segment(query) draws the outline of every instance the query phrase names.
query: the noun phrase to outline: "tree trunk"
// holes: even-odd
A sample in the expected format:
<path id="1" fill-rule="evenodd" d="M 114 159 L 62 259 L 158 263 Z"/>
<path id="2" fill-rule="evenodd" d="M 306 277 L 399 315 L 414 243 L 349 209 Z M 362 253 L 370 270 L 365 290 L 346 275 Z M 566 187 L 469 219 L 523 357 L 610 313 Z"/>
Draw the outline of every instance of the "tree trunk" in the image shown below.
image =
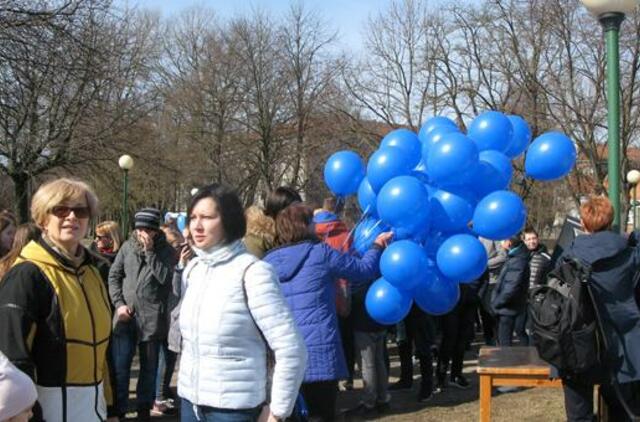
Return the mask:
<path id="1" fill-rule="evenodd" d="M 10 175 L 10 176 L 14 184 L 14 196 L 16 203 L 14 207 L 16 212 L 19 223 L 24 223 L 28 222 L 30 217 L 29 208 L 29 176 L 24 173 Z"/>

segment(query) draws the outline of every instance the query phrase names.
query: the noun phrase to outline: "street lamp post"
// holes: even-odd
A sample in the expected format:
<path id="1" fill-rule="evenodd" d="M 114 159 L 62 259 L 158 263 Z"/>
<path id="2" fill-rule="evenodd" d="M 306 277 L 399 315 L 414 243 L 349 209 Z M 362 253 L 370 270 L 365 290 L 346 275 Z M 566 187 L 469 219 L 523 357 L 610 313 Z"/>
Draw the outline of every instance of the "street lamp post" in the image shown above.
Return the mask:
<path id="1" fill-rule="evenodd" d="M 619 129 L 620 125 L 619 70 L 619 32 L 621 24 L 626 14 L 633 12 L 639 0 L 581 0 L 588 10 L 597 17 L 603 28 L 605 34 L 607 63 L 607 93 L 608 125 L 608 177 L 609 181 L 608 196 L 614 208 L 614 218 L 613 227 L 615 231 L 620 230 L 620 142 Z"/>
<path id="2" fill-rule="evenodd" d="M 122 155 L 119 159 L 118 163 L 120 168 L 124 171 L 123 190 L 123 204 L 121 220 L 123 237 L 126 238 L 128 231 L 128 207 L 127 203 L 128 199 L 128 173 L 132 168 L 134 164 L 134 161 L 132 157 L 128 155 Z"/>
<path id="3" fill-rule="evenodd" d="M 632 195 L 632 202 L 631 206 L 633 214 L 633 229 L 635 232 L 637 225 L 637 211 L 636 213 L 637 199 L 636 194 L 637 186 L 640 181 L 640 171 L 634 169 L 627 173 L 627 182 L 631 185 L 633 194 Z"/>

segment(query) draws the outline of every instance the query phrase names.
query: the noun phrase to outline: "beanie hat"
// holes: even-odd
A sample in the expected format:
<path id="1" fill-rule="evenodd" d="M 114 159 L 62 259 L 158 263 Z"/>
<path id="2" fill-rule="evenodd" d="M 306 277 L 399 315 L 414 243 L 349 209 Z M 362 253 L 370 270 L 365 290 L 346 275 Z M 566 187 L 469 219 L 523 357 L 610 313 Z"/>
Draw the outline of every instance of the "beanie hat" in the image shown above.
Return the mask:
<path id="1" fill-rule="evenodd" d="M 135 214 L 135 229 L 144 228 L 151 229 L 156 231 L 160 229 L 160 224 L 161 214 L 159 210 L 154 208 L 143 208 Z"/>
<path id="2" fill-rule="evenodd" d="M 37 399 L 37 393 L 36 388 L 33 382 L 29 377 L 14 366 L 5 355 L 0 352 L 0 421 L 7 420 L 19 414 L 33 406 Z"/>

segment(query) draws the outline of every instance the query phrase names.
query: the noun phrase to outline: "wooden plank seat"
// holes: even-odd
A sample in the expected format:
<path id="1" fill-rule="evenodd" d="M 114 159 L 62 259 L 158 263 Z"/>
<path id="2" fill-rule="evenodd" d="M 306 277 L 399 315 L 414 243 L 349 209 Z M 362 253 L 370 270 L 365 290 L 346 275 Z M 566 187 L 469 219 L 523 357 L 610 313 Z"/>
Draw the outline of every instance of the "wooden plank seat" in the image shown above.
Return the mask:
<path id="1" fill-rule="evenodd" d="M 481 422 L 489 422 L 491 418 L 492 387 L 502 386 L 559 388 L 563 386 L 560 379 L 550 379 L 550 366 L 539 358 L 537 351 L 534 347 L 482 347 L 480 351 L 478 367 L 477 371 L 480 379 L 480 413 L 479 418 Z"/>

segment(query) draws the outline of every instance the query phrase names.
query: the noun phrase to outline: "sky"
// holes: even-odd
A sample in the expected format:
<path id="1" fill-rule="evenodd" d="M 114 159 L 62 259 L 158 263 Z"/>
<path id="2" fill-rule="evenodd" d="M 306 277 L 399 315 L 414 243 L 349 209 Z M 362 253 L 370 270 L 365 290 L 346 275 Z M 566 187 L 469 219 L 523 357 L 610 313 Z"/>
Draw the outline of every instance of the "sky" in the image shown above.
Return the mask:
<path id="1" fill-rule="evenodd" d="M 362 31 L 369 16 L 377 14 L 381 10 L 385 9 L 392 0 L 306 0 L 305 5 L 311 9 L 317 11 L 328 23 L 331 28 L 338 31 L 339 37 L 338 41 L 339 46 L 347 50 L 359 51 L 363 44 L 363 36 Z M 284 15 L 288 10 L 291 0 L 121 0 L 122 3 L 142 9 L 148 9 L 160 12 L 163 17 L 168 19 L 179 14 L 182 10 L 195 6 L 202 6 L 213 9 L 221 18 L 230 18 L 250 14 L 253 8 L 258 8 L 269 11 L 275 16 Z"/>

